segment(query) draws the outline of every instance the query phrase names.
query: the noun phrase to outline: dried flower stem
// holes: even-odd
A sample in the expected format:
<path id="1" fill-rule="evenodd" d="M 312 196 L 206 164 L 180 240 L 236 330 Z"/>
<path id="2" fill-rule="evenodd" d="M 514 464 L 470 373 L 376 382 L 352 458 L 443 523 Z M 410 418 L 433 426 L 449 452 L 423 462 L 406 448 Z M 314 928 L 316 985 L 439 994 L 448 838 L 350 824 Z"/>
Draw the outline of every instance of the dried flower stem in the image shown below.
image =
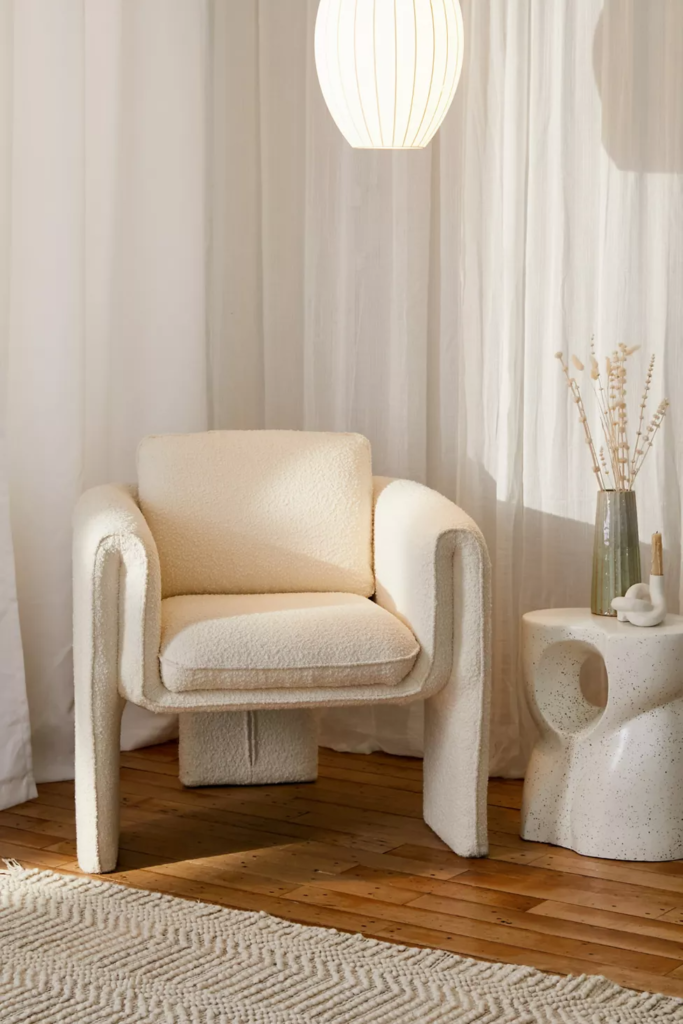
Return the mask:
<path id="1" fill-rule="evenodd" d="M 643 436 L 643 429 L 645 421 L 646 407 L 652 380 L 655 360 L 655 355 L 653 354 L 650 360 L 646 376 L 642 398 L 641 397 L 639 420 L 634 445 L 634 450 L 630 470 L 630 485 L 632 488 L 637 472 L 636 465 Z"/>
<path id="2" fill-rule="evenodd" d="M 578 408 L 580 420 L 583 426 L 587 445 L 588 445 L 593 463 L 593 471 L 596 475 L 600 489 L 604 489 L 604 482 L 600 465 L 595 448 L 592 436 L 588 422 L 579 386 L 574 378 L 570 376 L 568 367 L 561 353 L 557 353 L 557 358 L 560 360 L 561 366 L 566 378 L 568 387 L 574 401 Z"/>
<path id="3" fill-rule="evenodd" d="M 636 478 L 648 453 L 652 447 L 655 436 L 662 424 L 664 417 L 669 406 L 669 401 L 664 398 L 658 407 L 644 435 L 643 446 L 638 461 L 634 464 L 631 474 L 632 483 Z"/>
<path id="4" fill-rule="evenodd" d="M 614 442 L 611 419 L 609 409 L 609 400 L 604 388 L 597 358 L 595 352 L 594 338 L 591 338 L 591 352 L 592 370 L 591 375 L 593 382 L 604 435 L 607 442 L 608 453 L 615 483 L 619 480 L 619 471 Z M 606 467 L 604 449 L 600 449 L 603 453 L 602 460 Z M 611 363 L 607 368 L 608 378 L 611 371 Z"/>

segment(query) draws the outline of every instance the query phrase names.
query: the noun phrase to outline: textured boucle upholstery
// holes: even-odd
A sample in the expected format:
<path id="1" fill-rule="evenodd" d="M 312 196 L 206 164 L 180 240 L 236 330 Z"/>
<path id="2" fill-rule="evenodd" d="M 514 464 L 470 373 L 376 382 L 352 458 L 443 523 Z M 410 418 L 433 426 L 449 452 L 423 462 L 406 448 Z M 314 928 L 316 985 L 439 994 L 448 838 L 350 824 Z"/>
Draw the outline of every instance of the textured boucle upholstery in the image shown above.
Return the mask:
<path id="1" fill-rule="evenodd" d="M 487 851 L 487 799 L 491 670 L 491 569 L 487 548 L 480 530 L 469 516 L 443 496 L 415 482 L 376 477 L 374 528 L 376 600 L 410 626 L 420 645 L 420 654 L 406 682 L 412 681 L 425 698 L 423 799 L 425 820 L 450 847 L 462 856 L 484 856 Z"/>
<path id="2" fill-rule="evenodd" d="M 80 499 L 75 512 L 73 560 L 76 801 L 79 858 L 94 872 L 112 870 L 117 859 L 119 823 L 119 749 L 123 694 L 140 700 L 145 684 L 159 683 L 158 660 L 160 633 L 160 574 L 155 545 L 148 526 L 136 502 L 133 488 L 117 485 L 105 485 L 88 490 Z"/>
<path id="3" fill-rule="evenodd" d="M 180 715 L 179 742 L 179 777 L 184 786 L 231 785 L 255 785 L 314 781 L 318 773 L 318 732 L 315 712 L 297 709 L 285 711 L 232 711 L 212 714 L 188 713 Z"/>
<path id="4" fill-rule="evenodd" d="M 475 523 L 453 503 L 423 485 L 407 481 L 375 479 L 374 542 L 375 603 L 411 631 L 420 647 L 415 664 L 399 683 L 369 685 L 197 690 L 174 693 L 164 686 L 160 674 L 161 612 L 162 606 L 160 565 L 155 539 L 137 503 L 134 488 L 110 484 L 85 492 L 76 509 L 74 540 L 74 654 L 76 714 L 76 792 L 79 866 L 86 872 L 113 871 L 117 858 L 119 735 L 123 697 L 154 712 L 175 711 L 189 715 L 181 757 L 189 778 L 249 777 L 249 762 L 255 758 L 252 776 L 282 781 L 311 773 L 310 753 L 314 730 L 306 708 L 406 702 L 425 698 L 424 817 L 437 834 L 460 856 L 483 856 L 487 850 L 486 813 L 491 640 L 490 565 L 484 540 Z M 232 745 L 225 764 L 212 761 L 241 732 L 240 749 Z M 273 738 L 279 731 L 291 748 L 280 760 Z M 201 719 L 217 712 L 204 741 Z M 255 714 L 239 721 L 251 723 L 247 730 L 225 714 Z M 301 718 L 280 719 L 296 708 L 305 712 Z"/>
<path id="5" fill-rule="evenodd" d="M 154 536 L 161 561 L 163 597 L 187 594 L 232 594 L 341 591 L 367 596 L 374 592 L 371 546 L 372 518 L 372 479 L 370 447 L 366 439 L 357 434 L 309 433 L 294 431 L 215 431 L 195 434 L 153 436 L 142 440 L 138 452 L 138 479 L 140 506 Z"/>
<path id="6" fill-rule="evenodd" d="M 400 682 L 410 671 L 420 649 L 411 631 L 393 615 L 370 600 L 356 595 L 306 593 L 302 594 L 212 595 L 173 597 L 163 601 L 160 658 L 162 683 L 169 691 L 181 693 L 195 690 L 236 689 L 240 690 L 375 685 L 391 686 Z"/>

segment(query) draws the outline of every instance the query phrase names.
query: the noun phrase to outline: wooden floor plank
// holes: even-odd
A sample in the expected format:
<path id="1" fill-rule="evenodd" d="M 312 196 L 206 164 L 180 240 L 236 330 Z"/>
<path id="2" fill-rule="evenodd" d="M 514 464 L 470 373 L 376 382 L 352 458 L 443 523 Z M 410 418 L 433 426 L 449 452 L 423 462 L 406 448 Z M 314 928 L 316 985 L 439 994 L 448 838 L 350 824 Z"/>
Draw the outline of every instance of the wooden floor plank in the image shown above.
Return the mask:
<path id="1" fill-rule="evenodd" d="M 462 867 L 454 869 L 450 866 L 446 868 L 441 868 L 419 861 L 414 861 L 407 858 L 394 856 L 393 852 L 377 853 L 355 847 L 350 850 L 358 866 L 357 870 L 368 870 L 375 878 L 378 872 L 391 884 L 398 878 L 419 878 L 421 882 L 429 884 L 433 881 L 448 880 L 462 872 Z M 326 848 L 323 843 L 309 843 L 305 846 L 320 847 L 324 852 Z"/>
<path id="2" fill-rule="evenodd" d="M 662 915 L 662 920 L 668 921 L 678 925 L 683 925 L 683 907 L 675 907 Z"/>
<path id="3" fill-rule="evenodd" d="M 357 932 L 386 941 L 430 946 L 481 959 L 527 965 L 558 973 L 602 973 L 619 984 L 683 997 L 683 862 L 643 864 L 599 860 L 519 838 L 522 783 L 508 780 L 491 780 L 489 792 L 490 856 L 482 860 L 459 858 L 422 822 L 420 761 L 383 754 L 360 755 L 321 750 L 319 779 L 316 783 L 280 786 L 183 788 L 177 777 L 177 743 L 122 754 L 121 783 L 122 825 L 120 862 L 110 880 L 245 910 L 262 910 L 293 921 Z M 33 866 L 77 873 L 72 781 L 40 786 L 38 799 L 0 813 L 0 855 Z"/>
<path id="4" fill-rule="evenodd" d="M 369 755 L 345 754 L 343 763 L 356 772 L 361 772 L 365 775 L 372 774 L 401 779 L 412 779 L 421 782 L 423 777 L 422 761 L 415 760 L 412 764 L 408 759 L 392 758 L 387 762 L 379 762 Z M 338 769 L 340 763 L 338 754 L 332 751 L 326 751 L 321 747 L 319 761 L 319 775 L 324 778 L 327 768 Z"/>
<path id="5" fill-rule="evenodd" d="M 437 899 L 429 896 L 422 897 L 414 904 L 391 904 L 378 900 L 330 889 L 324 881 L 294 889 L 284 898 L 328 907 L 336 906 L 353 913 L 383 918 L 391 922 L 418 925 L 446 933 L 493 943 L 509 944 L 519 948 L 550 952 L 560 956 L 633 969 L 643 969 L 653 973 L 666 974 L 680 965 L 678 960 L 648 955 L 616 947 L 602 946 L 584 938 L 578 939 L 538 932 L 510 923 L 505 924 L 436 911 L 431 907 L 424 909 L 419 906 L 420 901 Z"/>
<path id="6" fill-rule="evenodd" d="M 349 763 L 355 766 L 363 765 L 373 772 L 381 766 L 393 774 L 402 774 L 407 771 L 422 774 L 423 763 L 421 758 L 392 755 L 378 751 L 368 754 L 349 753 L 335 751 L 329 748 L 321 747 L 319 753 L 321 762 L 337 766 Z M 340 761 L 340 752 L 343 756 Z"/>
<path id="7" fill-rule="evenodd" d="M 320 769 L 320 777 L 355 784 L 370 785 L 374 784 L 381 787 L 414 793 L 422 796 L 422 780 L 412 777 L 402 777 L 381 772 L 356 771 L 352 769 L 333 767 L 326 765 Z"/>
<path id="8" fill-rule="evenodd" d="M 539 915 L 444 897 L 438 894 L 425 894 L 410 902 L 409 906 L 506 925 L 535 930 L 545 934 L 585 940 L 602 945 L 649 954 L 672 961 L 683 961 L 683 945 L 678 941 L 653 937 L 637 933 L 626 932 L 622 928 L 601 926 L 553 918 L 543 915 Z M 677 964 L 664 965 L 661 973 L 666 973 L 676 968 Z M 632 965 L 646 970 L 646 962 L 637 962 Z M 651 965 L 647 969 L 660 973 L 657 968 Z"/>
<path id="9" fill-rule="evenodd" d="M 667 915 L 655 919 L 631 916 L 620 913 L 550 901 L 541 901 L 528 911 L 530 916 L 542 915 L 557 920 L 566 920 L 579 922 L 598 927 L 612 928 L 619 931 L 626 931 L 632 935 L 641 935 L 657 937 L 676 943 L 683 949 L 683 928 L 679 924 L 667 920 Z"/>
<path id="10" fill-rule="evenodd" d="M 373 937 L 403 942 L 410 945 L 423 945 L 429 947 L 446 949 L 453 952 L 486 960 L 529 966 L 543 971 L 561 974 L 570 973 L 576 975 L 596 973 L 594 964 L 581 960 L 556 955 L 547 951 L 539 951 L 479 942 L 473 945 L 471 940 L 457 936 L 446 936 L 434 930 L 413 925 L 389 924 L 373 933 Z M 643 971 L 626 969 L 604 964 L 600 965 L 600 974 L 625 987 L 663 993 L 668 995 L 681 997 L 681 979 L 677 979 L 674 972 L 670 975 L 653 975 Z"/>
<path id="11" fill-rule="evenodd" d="M 418 888 L 421 892 L 430 893 L 464 901 L 470 901 L 491 906 L 523 911 L 527 911 L 540 904 L 541 900 L 531 897 L 489 889 L 458 884 L 458 875 L 465 874 L 464 870 L 460 870 L 458 874 L 447 880 L 398 874 L 389 875 L 386 871 L 380 872 L 387 884 L 410 889 L 414 891 Z M 365 871 L 364 867 L 355 871 Z"/>
<path id="12" fill-rule="evenodd" d="M 49 846 L 55 842 L 55 837 L 24 829 L 0 825 L 0 844 L 14 844 L 29 848 L 36 848 L 38 849 Z"/>
<path id="13" fill-rule="evenodd" d="M 22 866 L 51 869 L 57 870 L 66 866 L 73 858 L 73 852 L 63 854 L 50 850 L 41 849 L 4 840 L 0 841 L 0 858 L 19 862 Z"/>
<path id="14" fill-rule="evenodd" d="M 654 887 L 659 890 L 665 890 L 683 895 L 683 875 L 672 874 L 643 869 L 630 863 L 626 864 L 620 861 L 604 860 L 586 857 L 568 857 L 556 852 L 548 855 L 542 855 L 533 861 L 535 867 L 568 872 L 584 876 L 619 881 L 642 887 Z"/>
<path id="15" fill-rule="evenodd" d="M 0 826 L 32 832 L 36 834 L 51 834 L 58 838 L 71 835 L 74 828 L 73 822 L 53 822 L 46 819 L 18 813 L 13 810 L 2 810 L 0 814 Z"/>
<path id="16" fill-rule="evenodd" d="M 423 821 L 395 816 L 377 814 L 377 820 L 373 822 L 371 813 L 362 813 L 347 807 L 330 808 L 320 813 L 311 801 L 297 800 L 290 806 L 295 806 L 303 812 L 296 820 L 300 824 L 322 829 L 345 831 L 384 839 L 395 846 L 410 844 L 427 846 L 438 849 L 447 849 L 446 845 L 435 835 Z M 308 807 L 313 810 L 304 810 Z"/>
<path id="17" fill-rule="evenodd" d="M 490 806 L 503 807 L 517 810 L 521 809 L 522 793 L 517 780 L 492 779 L 489 784 L 488 801 Z"/>
<path id="18" fill-rule="evenodd" d="M 176 762 L 165 758 L 152 760 L 136 752 L 134 753 L 121 753 L 121 763 L 122 767 L 160 774 L 171 776 L 176 780 L 178 779 L 178 770 Z"/>
<path id="19" fill-rule="evenodd" d="M 3 811 L 2 814 L 8 813 L 16 814 L 45 821 L 68 822 L 73 826 L 75 822 L 75 809 L 72 800 L 66 801 L 70 806 L 64 807 L 36 799 L 27 803 L 14 806 L 10 812 Z"/>
<path id="20" fill-rule="evenodd" d="M 511 871 L 494 875 L 482 867 L 458 876 L 458 881 L 463 885 L 481 886 L 561 902 L 642 917 L 660 917 L 676 907 L 676 900 L 670 901 L 667 894 L 653 897 L 647 892 L 633 891 L 624 887 L 620 890 L 607 886 L 597 887 L 587 884 L 597 880 L 586 878 L 581 886 L 568 882 L 561 877 L 557 879 L 524 875 Z M 533 865 L 526 869 L 533 870 Z"/>
<path id="21" fill-rule="evenodd" d="M 518 849 L 505 845 L 499 845 L 492 843 L 489 849 L 489 859 L 493 861 L 499 861 L 512 864 L 537 864 L 542 860 L 545 855 L 537 850 L 531 849 Z"/>

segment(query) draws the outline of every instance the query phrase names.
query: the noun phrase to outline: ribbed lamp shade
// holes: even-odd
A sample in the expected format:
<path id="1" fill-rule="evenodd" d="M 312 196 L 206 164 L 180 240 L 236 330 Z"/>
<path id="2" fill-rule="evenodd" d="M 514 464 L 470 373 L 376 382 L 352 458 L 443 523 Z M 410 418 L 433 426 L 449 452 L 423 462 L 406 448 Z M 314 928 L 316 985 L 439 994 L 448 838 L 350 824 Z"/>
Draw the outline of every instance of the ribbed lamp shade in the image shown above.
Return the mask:
<path id="1" fill-rule="evenodd" d="M 322 92 L 334 120 L 345 137 L 354 148 L 419 149 L 428 144 L 440 126 L 454 96 L 461 72 L 463 52 L 463 23 L 458 0 L 320 0 L 315 29 L 315 59 Z"/>

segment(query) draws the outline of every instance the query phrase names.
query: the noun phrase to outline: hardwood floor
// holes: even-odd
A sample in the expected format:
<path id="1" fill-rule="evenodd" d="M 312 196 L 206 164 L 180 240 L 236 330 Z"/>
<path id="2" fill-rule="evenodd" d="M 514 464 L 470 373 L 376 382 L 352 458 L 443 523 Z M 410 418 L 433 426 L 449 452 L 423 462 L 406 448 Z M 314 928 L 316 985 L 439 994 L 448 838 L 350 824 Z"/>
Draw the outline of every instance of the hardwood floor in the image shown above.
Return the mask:
<path id="1" fill-rule="evenodd" d="M 363 756 L 320 750 L 320 777 L 315 784 L 245 788 L 184 789 L 177 779 L 177 747 L 169 744 L 121 756 L 122 833 L 119 868 L 108 880 L 242 909 L 261 910 L 305 924 L 330 926 L 400 943 L 435 947 L 482 959 L 529 965 L 551 972 L 603 974 L 622 985 L 683 996 L 683 862 L 647 864 L 588 859 L 555 847 L 523 842 L 518 836 L 522 783 L 492 779 L 489 792 L 490 856 L 483 860 L 465 860 L 452 853 L 421 820 L 421 761 L 378 754 Z M 0 856 L 17 859 L 21 864 L 76 873 L 73 782 L 41 785 L 39 799 L 0 813 Z"/>

